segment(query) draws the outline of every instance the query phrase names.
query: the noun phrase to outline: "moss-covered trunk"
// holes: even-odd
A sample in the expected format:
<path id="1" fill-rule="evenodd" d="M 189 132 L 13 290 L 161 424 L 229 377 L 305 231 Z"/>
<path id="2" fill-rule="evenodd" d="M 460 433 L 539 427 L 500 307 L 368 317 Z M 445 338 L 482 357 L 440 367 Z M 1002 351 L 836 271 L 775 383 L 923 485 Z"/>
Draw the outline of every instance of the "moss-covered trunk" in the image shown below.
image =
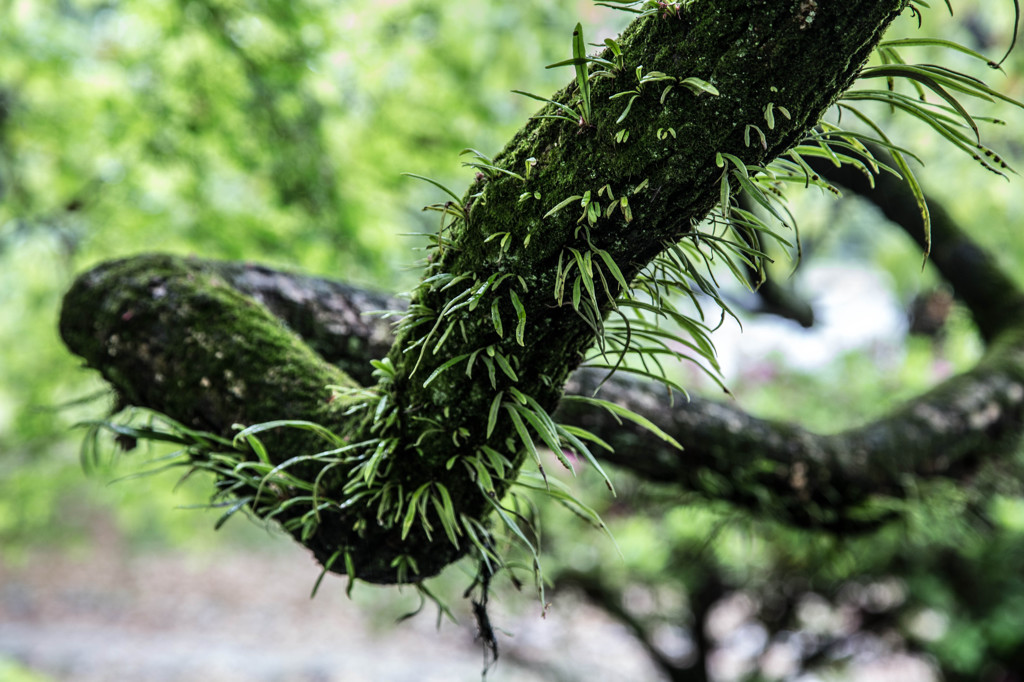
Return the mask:
<path id="1" fill-rule="evenodd" d="M 288 470 L 316 487 L 309 505 L 282 503 L 302 498 L 301 490 L 274 489 L 277 519 L 288 522 L 316 508 L 316 522 L 292 530 L 331 569 L 372 581 L 415 580 L 435 573 L 468 550 L 488 551 L 486 541 L 471 545 L 470 534 L 486 534 L 486 518 L 530 453 L 526 440 L 565 435 L 546 420 L 570 374 L 599 333 L 601 319 L 620 292 L 617 270 L 627 282 L 663 249 L 688 233 L 719 200 L 723 172 L 715 156 L 728 153 L 746 164 L 763 164 L 798 141 L 849 83 L 904 1 L 725 0 L 696 2 L 676 15 L 638 19 L 620 38 L 624 66 L 592 80 L 588 108 L 573 83 L 553 99 L 578 111 L 591 110 L 586 121 L 534 117 L 481 174 L 463 200 L 441 207 L 450 217 L 371 394 L 359 396 L 363 407 L 352 411 L 357 383 L 309 351 L 301 340 L 217 276 L 169 258 L 143 258 L 104 265 L 78 280 L 66 300 L 60 329 L 70 348 L 105 375 L 127 403 L 154 408 L 191 427 L 229 435 L 233 424 L 302 418 L 328 426 L 349 449 L 335 459 L 303 461 Z M 269 457 L 277 464 L 326 449 L 309 433 L 291 429 L 268 435 Z M 564 199 L 588 196 L 604 210 L 587 218 L 579 199 L 550 214 Z M 718 94 L 699 93 L 683 84 L 690 76 L 710 85 Z M 762 130 L 765 144 L 749 144 L 749 125 Z M 242 486 L 238 496 L 272 494 Z M 565 111 L 549 103 L 542 113 L 553 117 Z M 637 80 L 657 71 L 658 80 Z"/>

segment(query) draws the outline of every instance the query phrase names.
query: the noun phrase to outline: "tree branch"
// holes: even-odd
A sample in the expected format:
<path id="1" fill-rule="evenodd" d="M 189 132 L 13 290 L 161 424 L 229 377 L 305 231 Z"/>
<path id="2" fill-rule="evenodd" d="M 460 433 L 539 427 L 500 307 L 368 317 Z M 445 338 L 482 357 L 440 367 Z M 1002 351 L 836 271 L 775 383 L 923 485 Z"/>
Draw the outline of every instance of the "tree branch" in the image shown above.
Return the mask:
<path id="1" fill-rule="evenodd" d="M 555 426 L 545 426 L 571 372 L 600 333 L 600 321 L 620 292 L 610 264 L 629 282 L 662 250 L 686 237 L 721 197 L 723 170 L 716 161 L 725 153 L 742 166 L 763 164 L 798 141 L 852 81 L 889 23 L 905 6 L 904 0 L 820 2 L 812 24 L 787 0 L 721 0 L 688 5 L 678 18 L 637 20 L 618 40 L 629 67 L 592 81 L 589 99 L 574 86 L 562 90 L 489 165 L 502 171 L 482 174 L 464 199 L 435 206 L 446 219 L 427 267 L 371 392 L 312 352 L 297 335 L 228 284 L 228 275 L 170 257 L 151 257 L 106 264 L 79 279 L 67 296 L 60 326 L 66 342 L 114 385 L 127 402 L 158 410 L 190 427 L 230 436 L 232 425 L 286 418 L 313 420 L 331 431 L 326 445 L 299 428 L 265 433 L 267 447 L 232 454 L 238 461 L 218 469 L 220 485 L 261 515 L 278 519 L 330 569 L 375 582 L 407 582 L 429 577 L 470 549 L 471 536 L 479 554 L 491 553 L 486 522 L 532 449 L 531 429 L 541 441 Z M 572 254 L 584 254 L 606 272 L 607 297 L 592 291 L 584 306 L 552 296 Z M 788 471 L 769 475 L 765 481 L 814 498 L 820 481 L 800 475 L 798 464 L 829 470 L 833 459 L 858 464 L 861 453 L 809 449 Z M 571 197 L 599 196 L 603 189 L 628 200 L 631 210 L 580 221 L 574 210 L 551 211 Z M 692 77 L 716 87 L 720 96 L 698 96 L 683 86 L 670 91 L 637 82 L 638 67 L 681 83 Z M 762 145 L 746 145 L 744 130 L 774 107 L 789 113 L 771 125 Z M 684 479 L 692 476 L 692 449 L 661 472 Z M 626 121 L 622 101 L 610 97 L 638 89 Z M 568 106 L 587 114 L 580 123 L 557 117 Z M 616 137 L 624 122 L 631 132 L 628 145 Z M 668 127 L 676 132 L 673 145 L 657 132 Z M 212 454 L 192 450 L 197 461 Z M 897 444 L 900 434 L 883 434 Z"/>

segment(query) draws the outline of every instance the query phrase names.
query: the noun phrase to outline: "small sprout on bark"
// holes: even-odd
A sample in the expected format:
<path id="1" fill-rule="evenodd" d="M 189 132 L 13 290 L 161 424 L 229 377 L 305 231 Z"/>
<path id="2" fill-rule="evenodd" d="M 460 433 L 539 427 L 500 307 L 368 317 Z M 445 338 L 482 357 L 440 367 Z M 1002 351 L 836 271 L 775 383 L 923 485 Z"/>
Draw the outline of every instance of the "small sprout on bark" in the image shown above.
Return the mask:
<path id="1" fill-rule="evenodd" d="M 467 154 L 473 154 L 477 161 L 475 162 L 463 162 L 463 166 L 475 168 L 479 170 L 484 176 L 491 180 L 503 174 L 513 177 L 525 183 L 525 178 L 517 173 L 494 165 L 493 160 L 475 149 L 467 148 L 460 152 L 460 156 Z"/>
<path id="2" fill-rule="evenodd" d="M 744 140 L 745 146 L 750 146 L 751 142 L 751 131 L 756 132 L 759 137 L 761 146 L 765 150 L 767 150 L 767 142 L 766 137 L 762 130 L 757 125 L 749 124 L 745 126 L 744 135 Z"/>
<path id="3" fill-rule="evenodd" d="M 545 219 L 556 214 L 571 203 L 582 198 L 580 195 L 573 195 L 560 202 L 543 216 Z"/>
<path id="4" fill-rule="evenodd" d="M 525 160 L 525 176 L 528 180 L 533 169 L 538 163 L 536 158 L 530 157 Z"/>
<path id="5" fill-rule="evenodd" d="M 573 32 L 572 49 L 573 55 L 572 59 L 552 64 L 545 68 L 552 68 L 570 65 L 574 67 L 578 92 L 580 100 L 580 108 L 577 113 L 579 127 L 590 126 L 593 119 L 592 114 L 589 80 L 588 65 L 592 62 L 614 69 L 614 64 L 604 59 L 588 57 L 586 53 L 586 44 L 584 39 L 582 24 L 578 23 Z"/>

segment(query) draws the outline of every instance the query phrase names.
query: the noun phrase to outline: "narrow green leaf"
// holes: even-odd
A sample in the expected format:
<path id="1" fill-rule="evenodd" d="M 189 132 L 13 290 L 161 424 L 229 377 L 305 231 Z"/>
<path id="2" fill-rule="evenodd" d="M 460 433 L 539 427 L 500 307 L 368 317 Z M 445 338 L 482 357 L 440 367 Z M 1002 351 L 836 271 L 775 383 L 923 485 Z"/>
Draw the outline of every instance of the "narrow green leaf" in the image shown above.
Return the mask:
<path id="1" fill-rule="evenodd" d="M 731 187 L 729 181 L 729 174 L 727 171 L 722 173 L 720 184 L 720 207 L 724 215 L 727 217 L 730 206 Z"/>
<path id="2" fill-rule="evenodd" d="M 851 111 L 875 132 L 883 142 L 888 144 L 889 150 L 895 164 L 907 183 L 917 203 L 922 217 L 925 237 L 925 252 L 922 267 L 926 265 L 931 249 L 931 227 L 930 212 L 921 186 L 902 153 L 894 148 L 888 137 L 876 123 L 856 109 L 851 107 Z"/>
<path id="3" fill-rule="evenodd" d="M 581 440 L 586 440 L 594 443 L 609 452 L 614 450 L 612 446 L 592 432 L 582 428 L 567 424 L 559 424 L 558 427 L 560 433 L 563 431 Z"/>
<path id="4" fill-rule="evenodd" d="M 254 434 L 248 434 L 244 437 L 246 442 L 250 448 L 260 461 L 268 465 L 272 465 L 267 451 L 261 440 L 257 438 Z"/>
<path id="5" fill-rule="evenodd" d="M 507 359 L 502 353 L 495 353 L 494 359 L 499 367 L 512 381 L 517 382 L 519 381 L 518 377 L 512 368 Z"/>
<path id="6" fill-rule="evenodd" d="M 385 440 L 378 443 L 374 453 L 366 463 L 363 469 L 363 481 L 367 486 L 371 486 L 375 478 L 380 465 L 389 452 L 389 441 Z"/>
<path id="7" fill-rule="evenodd" d="M 492 388 L 497 388 L 495 364 L 491 358 L 483 355 L 481 358 L 487 368 L 489 380 Z"/>
<path id="8" fill-rule="evenodd" d="M 710 83 L 699 78 L 693 77 L 684 78 L 680 83 L 682 86 L 686 87 L 696 94 L 700 94 L 705 93 L 710 95 L 717 96 L 720 94 L 716 87 Z"/>
<path id="9" fill-rule="evenodd" d="M 579 195 L 573 195 L 560 202 L 543 216 L 545 219 L 557 213 L 562 209 L 577 200 L 583 198 Z"/>
<path id="10" fill-rule="evenodd" d="M 254 499 L 253 497 L 240 498 L 237 502 L 236 502 L 221 516 L 217 520 L 214 525 L 214 529 L 218 530 L 239 510 Z"/>
<path id="11" fill-rule="evenodd" d="M 465 148 L 458 154 L 461 156 L 471 153 L 479 159 L 489 164 L 494 162 L 492 159 L 481 152 L 473 148 Z"/>
<path id="12" fill-rule="evenodd" d="M 482 170 L 487 175 L 487 171 L 492 171 L 498 173 L 504 174 L 517 179 L 525 183 L 525 178 L 521 175 L 517 173 L 492 164 L 468 162 L 464 162 L 463 166 L 476 168 Z"/>
<path id="13" fill-rule="evenodd" d="M 420 511 L 422 506 L 420 503 L 424 496 L 429 494 L 428 488 L 433 484 L 429 482 L 421 485 L 416 490 L 410 497 L 403 522 L 401 535 L 401 539 L 405 540 L 409 533 L 417 515 Z M 430 533 L 424 517 L 424 530 L 429 540 Z"/>
<path id="14" fill-rule="evenodd" d="M 621 557 L 622 554 L 612 533 L 596 511 L 573 495 L 570 490 L 557 480 L 552 480 L 549 485 L 545 486 L 544 480 L 532 472 L 523 472 L 517 480 L 514 485 L 547 495 L 584 520 L 604 532 L 612 542 Z"/>
<path id="15" fill-rule="evenodd" d="M 877 67 L 866 74 L 862 74 L 859 78 L 867 78 L 886 75 L 893 76 L 898 75 L 915 80 L 927 87 L 944 100 L 958 113 L 973 131 L 977 142 L 980 143 L 980 133 L 976 123 L 969 113 L 935 78 L 911 69 L 904 69 Z"/>
<path id="16" fill-rule="evenodd" d="M 286 427 L 314 432 L 333 445 L 343 445 L 346 441 L 331 430 L 317 423 L 303 420 L 275 420 L 249 426 L 235 435 L 233 443 L 252 434 L 257 434 L 269 430 Z M 177 440 L 173 442 L 184 442 Z"/>
<path id="17" fill-rule="evenodd" d="M 580 95 L 584 122 L 589 124 L 592 120 L 592 116 L 590 100 L 590 89 L 587 65 L 585 61 L 581 61 L 574 64 Z M 579 22 L 573 31 L 573 57 L 577 60 L 585 60 L 587 55 L 582 26 Z"/>
<path id="18" fill-rule="evenodd" d="M 456 517 L 453 502 L 447 489 L 442 483 L 435 483 L 434 486 L 438 493 L 438 496 L 431 496 L 431 501 L 433 504 L 440 520 L 443 528 L 451 543 L 457 548 L 460 546 L 457 538 L 458 532 L 458 523 Z"/>
<path id="19" fill-rule="evenodd" d="M 477 456 L 471 456 L 463 459 L 468 470 L 474 475 L 478 486 L 484 494 L 493 494 L 495 489 L 493 480 L 484 463 Z"/>
<path id="20" fill-rule="evenodd" d="M 629 420 L 646 429 L 666 442 L 679 449 L 684 449 L 679 442 L 647 418 L 629 409 L 612 402 L 587 396 L 568 395 L 563 397 L 563 400 L 582 402 L 603 408 L 613 415 Z"/>
<path id="21" fill-rule="evenodd" d="M 931 251 L 931 226 L 930 211 L 922 187 L 905 159 L 897 151 L 891 154 L 897 167 L 903 175 L 917 203 L 922 219 L 925 237 L 925 250 L 922 268 L 926 265 Z"/>
<path id="22" fill-rule="evenodd" d="M 1008 57 L 1015 47 L 1017 41 L 1021 15 L 1021 9 L 1019 0 L 1013 0 L 1014 10 L 1013 32 L 1011 42 L 1006 52 L 1000 61 L 996 66 L 1000 66 Z M 948 5 L 949 0 L 947 0 Z"/>
<path id="23" fill-rule="evenodd" d="M 324 564 L 322 570 L 319 574 L 312 588 L 310 596 L 311 599 L 315 597 L 322 581 L 335 562 L 343 551 L 339 549 L 332 554 Z M 354 575 L 354 571 L 350 571 L 349 576 Z"/>
<path id="24" fill-rule="evenodd" d="M 633 104 L 639 96 L 638 94 L 634 94 L 629 100 L 626 106 L 617 119 L 615 124 L 620 124 L 627 118 Z"/>
<path id="25" fill-rule="evenodd" d="M 558 434 L 553 423 L 549 425 L 542 416 L 543 412 L 538 412 L 533 409 L 525 407 L 516 407 L 519 413 L 533 428 L 548 448 L 557 458 L 561 464 L 575 475 L 575 471 L 570 462 L 563 452 Z"/>
<path id="26" fill-rule="evenodd" d="M 610 491 L 615 495 L 615 490 L 610 478 L 601 466 L 585 443 L 572 432 L 565 429 L 561 424 L 557 426 L 559 435 L 581 456 L 601 475 Z"/>
<path id="27" fill-rule="evenodd" d="M 505 525 L 516 535 L 529 551 L 535 560 L 540 560 L 536 549 L 519 526 L 506 510 L 502 507 L 500 503 L 490 496 L 486 496 L 488 500 Z"/>
<path id="28" fill-rule="evenodd" d="M 570 115 L 571 116 L 547 115 L 538 115 L 533 118 L 556 118 L 566 120 L 574 123 L 578 123 L 577 119 L 580 114 L 573 109 L 562 103 L 527 92 L 518 90 L 512 90 L 513 93 L 523 95 L 535 100 L 551 104 Z"/>
<path id="29" fill-rule="evenodd" d="M 500 338 L 504 339 L 503 326 L 500 313 L 500 298 L 495 298 L 492 302 L 490 314 L 492 323 L 496 332 Z"/>
<path id="30" fill-rule="evenodd" d="M 504 403 L 505 411 L 510 415 L 515 430 L 518 435 L 521 442 L 536 464 L 541 465 L 540 456 L 535 444 L 518 412 L 514 403 Z"/>
<path id="31" fill-rule="evenodd" d="M 501 477 L 504 477 L 505 471 L 512 469 L 512 462 L 505 456 L 489 446 L 483 445 L 480 450 L 487 456 L 491 468 Z"/>
<path id="32" fill-rule="evenodd" d="M 908 38 L 904 39 L 889 40 L 880 42 L 878 48 L 896 48 L 920 46 L 923 47 L 938 47 L 945 48 L 960 52 L 981 61 L 994 68 L 999 68 L 999 65 L 980 53 L 954 41 L 932 38 Z"/>
<path id="33" fill-rule="evenodd" d="M 594 250 L 605 264 L 605 266 L 615 279 L 623 291 L 629 290 L 628 284 L 625 280 L 621 271 L 610 254 L 606 250 L 600 249 Z M 622 197 L 622 202 L 626 201 L 625 197 Z M 623 206 L 629 206 L 624 203 Z"/>
<path id="34" fill-rule="evenodd" d="M 445 371 L 454 365 L 466 359 L 469 355 L 468 353 L 466 354 L 461 354 L 448 360 L 433 371 L 423 383 L 424 388 L 426 387 Z"/>
<path id="35" fill-rule="evenodd" d="M 422 180 L 431 184 L 439 188 L 450 196 L 451 196 L 457 205 L 461 206 L 461 198 L 446 186 L 439 182 L 425 176 L 419 175 L 414 173 L 404 172 L 402 175 Z"/>
<path id="36" fill-rule="evenodd" d="M 485 436 L 489 440 L 496 425 L 500 406 L 504 393 L 499 391 L 494 397 L 490 406 L 486 431 Z"/>
<path id="37" fill-rule="evenodd" d="M 348 576 L 348 581 L 346 587 L 346 597 L 351 598 L 352 593 L 355 583 L 356 578 L 355 577 L 356 572 L 353 559 L 351 553 L 346 551 L 344 553 L 344 557 L 346 569 L 346 573 Z"/>
<path id="38" fill-rule="evenodd" d="M 592 57 L 578 58 L 574 57 L 574 58 L 564 60 L 545 66 L 546 69 L 568 66 L 576 66 L 582 64 L 594 63 L 607 68 L 614 68 L 614 63 L 608 60 L 598 57 Z"/>
<path id="39" fill-rule="evenodd" d="M 521 346 L 525 346 L 524 340 L 526 325 L 526 313 L 525 308 L 515 291 L 510 291 L 510 298 L 517 315 L 518 320 L 515 335 L 517 343 Z"/>

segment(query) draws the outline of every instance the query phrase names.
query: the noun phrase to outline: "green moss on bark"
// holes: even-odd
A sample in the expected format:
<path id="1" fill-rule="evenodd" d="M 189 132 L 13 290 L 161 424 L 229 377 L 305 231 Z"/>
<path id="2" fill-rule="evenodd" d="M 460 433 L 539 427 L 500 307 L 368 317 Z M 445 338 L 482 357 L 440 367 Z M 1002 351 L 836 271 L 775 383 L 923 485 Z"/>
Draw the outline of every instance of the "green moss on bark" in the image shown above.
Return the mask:
<path id="1" fill-rule="evenodd" d="M 125 404 L 143 405 L 172 416 L 189 427 L 231 436 L 231 423 L 251 424 L 278 418 L 304 418 L 338 425 L 338 410 L 331 405 L 328 385 L 348 385 L 352 381 L 335 367 L 323 361 L 275 317 L 250 298 L 239 293 L 216 274 L 190 264 L 188 260 L 161 254 L 108 262 L 79 277 L 66 296 L 59 329 L 66 343 L 84 357 L 86 365 L 98 369 L 119 391 Z"/>

